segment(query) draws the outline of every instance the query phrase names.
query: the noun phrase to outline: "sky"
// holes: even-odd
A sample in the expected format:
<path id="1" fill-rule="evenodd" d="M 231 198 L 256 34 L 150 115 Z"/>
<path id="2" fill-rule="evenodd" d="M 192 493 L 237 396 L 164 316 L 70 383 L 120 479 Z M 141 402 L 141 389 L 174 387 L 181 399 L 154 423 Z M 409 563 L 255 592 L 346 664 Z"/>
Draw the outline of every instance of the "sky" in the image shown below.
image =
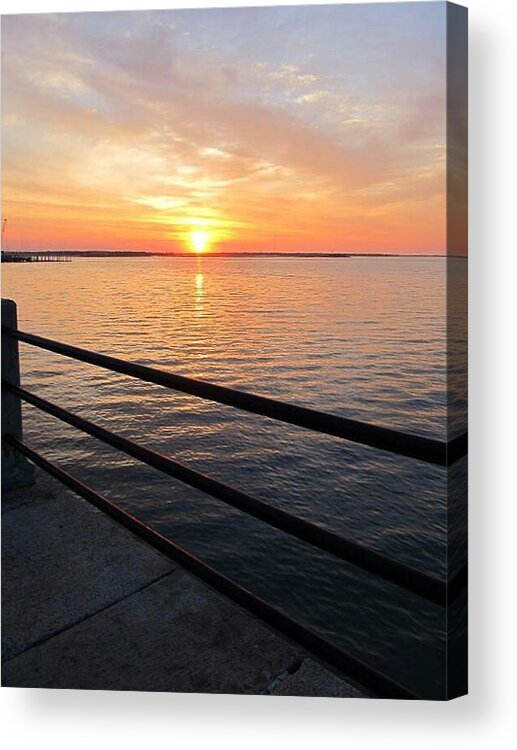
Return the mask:
<path id="1" fill-rule="evenodd" d="M 440 254 L 445 253 L 445 122 L 446 104 L 445 3 L 406 3 L 9 16 L 2 18 L 2 216 L 8 219 L 4 247 L 12 249 L 104 249 L 164 252 L 334 252 Z"/>

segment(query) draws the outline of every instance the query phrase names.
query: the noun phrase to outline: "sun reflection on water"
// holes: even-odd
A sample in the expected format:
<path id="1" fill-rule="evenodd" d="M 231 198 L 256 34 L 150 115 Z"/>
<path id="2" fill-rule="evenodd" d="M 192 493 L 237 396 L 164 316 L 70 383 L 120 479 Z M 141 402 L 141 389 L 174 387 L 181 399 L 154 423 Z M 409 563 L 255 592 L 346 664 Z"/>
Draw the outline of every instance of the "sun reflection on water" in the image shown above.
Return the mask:
<path id="1" fill-rule="evenodd" d="M 203 302 L 205 294 L 204 286 L 205 278 L 202 269 L 201 261 L 199 259 L 197 266 L 197 271 L 194 278 L 195 284 L 195 308 L 197 313 L 202 314 L 204 310 L 204 306 Z"/>

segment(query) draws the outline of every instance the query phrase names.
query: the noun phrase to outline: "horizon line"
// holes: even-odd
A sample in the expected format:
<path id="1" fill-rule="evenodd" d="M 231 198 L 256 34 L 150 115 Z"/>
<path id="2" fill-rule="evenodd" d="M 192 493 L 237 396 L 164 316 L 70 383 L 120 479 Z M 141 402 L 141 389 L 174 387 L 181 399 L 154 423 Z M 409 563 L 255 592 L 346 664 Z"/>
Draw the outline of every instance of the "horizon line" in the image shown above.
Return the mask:
<path id="1" fill-rule="evenodd" d="M 448 253 L 363 253 L 345 252 L 316 252 L 246 251 L 217 251 L 201 253 L 187 252 L 168 252 L 133 250 L 93 250 L 68 250 L 64 249 L 56 250 L 6 250 L 2 249 L 2 253 L 6 253 L 22 255 L 47 254 L 98 257 L 106 256 L 165 257 L 194 258 L 209 257 L 333 257 L 337 258 L 360 257 L 444 257 L 468 257 L 464 255 L 456 255 Z"/>

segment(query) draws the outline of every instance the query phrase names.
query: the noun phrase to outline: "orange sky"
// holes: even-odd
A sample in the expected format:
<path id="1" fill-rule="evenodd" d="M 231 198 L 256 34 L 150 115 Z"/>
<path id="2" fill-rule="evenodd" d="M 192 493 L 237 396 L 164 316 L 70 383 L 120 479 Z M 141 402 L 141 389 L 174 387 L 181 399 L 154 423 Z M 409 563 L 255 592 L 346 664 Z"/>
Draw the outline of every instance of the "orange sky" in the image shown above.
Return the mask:
<path id="1" fill-rule="evenodd" d="M 4 17 L 2 25 L 3 59 L 3 216 L 8 218 L 6 249 L 107 249 L 179 252 L 191 250 L 191 232 L 206 232 L 209 249 L 221 251 L 443 253 L 445 249 L 445 3 L 78 14 Z"/>

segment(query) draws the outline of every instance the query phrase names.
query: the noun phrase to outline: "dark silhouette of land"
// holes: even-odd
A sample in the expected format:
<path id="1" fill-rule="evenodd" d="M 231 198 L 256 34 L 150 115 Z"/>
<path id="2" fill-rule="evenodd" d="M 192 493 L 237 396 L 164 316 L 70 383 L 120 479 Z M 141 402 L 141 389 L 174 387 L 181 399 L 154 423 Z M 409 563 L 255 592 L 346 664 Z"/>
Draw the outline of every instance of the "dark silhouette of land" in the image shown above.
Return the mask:
<path id="1" fill-rule="evenodd" d="M 147 251 L 107 250 L 58 250 L 50 251 L 24 252 L 20 251 L 16 252 L 16 256 L 31 255 L 58 257 L 62 256 L 71 257 L 124 257 L 128 258 L 139 257 L 169 257 L 186 258 L 201 257 L 248 258 L 276 257 L 281 258 L 291 257 L 300 258 L 341 258 L 362 257 L 369 258 L 400 257 L 404 258 L 413 257 L 425 258 L 436 257 L 447 257 L 441 254 L 372 253 L 312 252 L 248 252 L 244 251 L 230 252 L 221 252 L 213 251 L 198 255 L 191 252 L 167 252 L 167 253 Z"/>

